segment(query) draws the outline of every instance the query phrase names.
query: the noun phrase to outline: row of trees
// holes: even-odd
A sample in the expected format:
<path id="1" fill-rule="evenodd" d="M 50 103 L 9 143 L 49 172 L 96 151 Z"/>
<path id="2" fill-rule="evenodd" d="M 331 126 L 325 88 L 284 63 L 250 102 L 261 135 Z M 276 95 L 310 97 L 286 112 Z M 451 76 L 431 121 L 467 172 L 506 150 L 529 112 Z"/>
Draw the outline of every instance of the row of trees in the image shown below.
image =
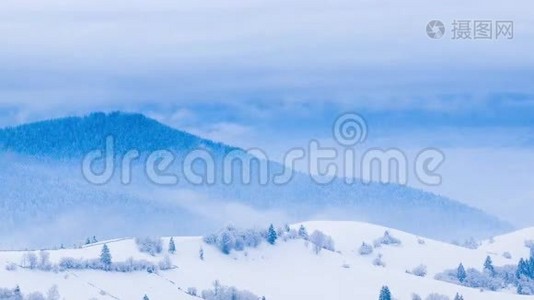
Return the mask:
<path id="1" fill-rule="evenodd" d="M 28 294 L 24 296 L 19 286 L 12 289 L 0 288 L 0 299 L 19 300 L 60 300 L 61 297 L 58 290 L 56 284 L 47 291 L 46 296 L 39 292 L 33 292 Z"/>
<path id="2" fill-rule="evenodd" d="M 53 271 L 57 272 L 72 269 L 87 269 L 122 272 L 130 272 L 139 271 L 156 272 L 159 270 L 167 270 L 172 268 L 172 262 L 167 254 L 160 262 L 155 263 L 145 260 L 137 260 L 130 258 L 125 261 L 117 262 L 113 262 L 111 252 L 107 244 L 104 244 L 101 249 L 100 256 L 96 259 L 85 259 L 68 257 L 64 257 L 60 259 L 59 263 L 51 263 L 49 259 L 49 253 L 45 251 L 40 251 L 38 256 L 32 252 L 25 253 L 22 258 L 21 267 L 29 269 L 38 269 L 44 271 Z M 9 266 L 5 268 L 10 271 L 16 270 L 16 267 Z"/>
<path id="3" fill-rule="evenodd" d="M 525 259 L 521 258 L 518 264 L 516 275 L 518 278 L 523 277 L 530 279 L 534 279 L 534 257 L 530 257 L 529 259 Z"/>
<path id="4" fill-rule="evenodd" d="M 493 291 L 505 288 L 510 285 L 516 286 L 517 294 L 534 295 L 534 258 L 524 259 L 522 257 L 517 265 L 494 266 L 491 257 L 487 256 L 482 266 L 482 273 L 476 269 L 472 268 L 466 269 L 461 262 L 455 270 L 448 270 L 436 275 L 436 279 L 454 283 L 470 287 L 488 289 Z"/>
<path id="5" fill-rule="evenodd" d="M 392 295 L 389 288 L 387 286 L 383 286 L 380 291 L 379 298 L 377 299 L 382 300 L 393 300 Z M 450 299 L 446 296 L 433 293 L 429 295 L 424 299 L 429 300 L 446 300 Z M 456 293 L 454 300 L 464 300 L 463 296 L 459 295 L 461 294 Z M 419 300 L 423 299 L 418 295 L 413 293 L 412 300 Z"/>
<path id="6" fill-rule="evenodd" d="M 280 239 L 284 241 L 291 239 L 303 239 L 312 243 L 314 252 L 317 254 L 323 249 L 334 251 L 335 249 L 333 239 L 329 236 L 320 231 L 316 230 L 310 235 L 305 227 L 301 225 L 298 230 L 291 229 L 288 225 L 277 229 L 272 224 L 265 230 L 256 230 L 252 229 L 242 230 L 230 225 L 219 231 L 218 233 L 210 234 L 204 237 L 204 241 L 208 244 L 216 246 L 219 250 L 225 254 L 229 254 L 232 250 L 239 251 L 243 251 L 246 247 L 255 248 L 265 241 L 274 246 Z"/>
<path id="7" fill-rule="evenodd" d="M 217 281 L 214 281 L 212 289 L 202 291 L 201 295 L 200 295 L 202 299 L 209 300 L 256 300 L 260 299 L 265 300 L 265 297 L 260 297 L 247 290 L 240 290 L 236 288 L 222 285 Z"/>

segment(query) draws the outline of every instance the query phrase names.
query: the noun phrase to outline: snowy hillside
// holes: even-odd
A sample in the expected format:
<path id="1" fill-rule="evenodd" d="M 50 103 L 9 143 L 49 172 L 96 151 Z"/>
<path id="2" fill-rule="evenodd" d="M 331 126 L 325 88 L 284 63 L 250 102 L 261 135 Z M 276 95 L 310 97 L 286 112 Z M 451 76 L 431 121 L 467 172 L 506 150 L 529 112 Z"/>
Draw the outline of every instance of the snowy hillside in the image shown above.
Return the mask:
<path id="1" fill-rule="evenodd" d="M 493 291 L 466 287 L 433 279 L 435 275 L 460 263 L 481 270 L 485 259 L 489 254 L 495 267 L 516 263 L 520 256 L 527 258 L 529 253 L 524 241 L 532 236 L 533 228 L 493 238 L 493 243 L 485 242 L 477 249 L 469 249 L 436 241 L 400 231 L 366 223 L 323 221 L 303 223 L 307 238 L 300 238 L 301 223 L 279 229 L 277 233 L 267 232 L 267 240 L 254 247 L 245 247 L 240 251 L 232 250 L 226 255 L 215 245 L 209 244 L 209 237 L 172 237 L 176 251 L 168 253 L 170 238 L 161 238 L 161 244 L 143 249 L 152 253 L 140 252 L 140 245 L 147 245 L 132 239 L 122 239 L 91 243 L 80 248 L 48 250 L 49 258 L 39 252 L 13 251 L 0 252 L 0 262 L 5 268 L 0 269 L 0 288 L 13 288 L 18 285 L 22 293 L 39 292 L 46 294 L 51 287 L 56 286 L 63 299 L 143 299 L 145 293 L 149 299 L 199 299 L 189 294 L 201 295 L 201 291 L 211 289 L 213 282 L 217 280 L 222 286 L 232 286 L 272 300 L 377 299 L 382 286 L 387 286 L 395 299 L 410 300 L 415 292 L 424 299 L 433 292 L 454 299 L 457 292 L 465 299 L 497 300 L 534 299 L 534 296 L 516 295 L 514 289 L 510 288 Z M 102 260 L 102 250 L 104 243 L 109 249 L 112 263 L 108 270 L 85 270 L 73 266 L 74 261 Z M 331 238 L 324 249 L 314 247 L 318 240 L 316 230 L 320 231 Z M 421 265 L 426 265 L 426 274 L 409 274 L 408 272 Z M 361 251 L 362 242 L 370 245 L 371 253 Z M 151 266 L 158 267 L 132 271 L 133 266 Z M 503 257 L 501 252 L 512 252 L 513 260 Z M 272 234 L 277 235 L 273 245 L 268 244 Z M 226 246 L 237 241 L 224 240 L 225 234 L 221 233 Z M 120 265 L 125 269 L 121 271 L 113 270 Z M 383 238 L 386 231 L 389 239 Z"/>
<path id="2" fill-rule="evenodd" d="M 0 218 L 0 247 L 5 248 L 38 246 L 42 247 L 61 242 L 73 243 L 84 236 L 93 235 L 108 239 L 130 235 L 196 234 L 215 229 L 229 222 L 257 224 L 260 217 L 265 222 L 294 223 L 305 219 L 354 220 L 378 223 L 446 241 L 476 237 L 486 237 L 511 230 L 511 226 L 496 217 L 448 198 L 401 185 L 372 183 L 366 184 L 357 181 L 353 184 L 345 184 L 340 178 L 327 185 L 315 183 L 309 175 L 295 172 L 292 180 L 284 184 L 276 184 L 271 180 L 265 185 L 257 183 L 258 173 L 251 171 L 251 184 L 237 180 L 228 185 L 223 182 L 221 168 L 216 170 L 214 184 L 196 184 L 185 180 L 180 168 L 184 154 L 194 149 L 204 149 L 214 156 L 216 166 L 220 166 L 224 155 L 233 151 L 240 157 L 247 156 L 243 150 L 212 141 L 172 128 L 139 114 L 115 113 L 95 113 L 84 117 L 72 117 L 38 122 L 0 130 L 0 180 L 4 183 L 0 187 Z M 115 163 L 114 176 L 106 185 L 96 185 L 88 182 L 80 171 L 84 154 L 96 149 L 104 150 L 107 136 L 114 137 L 113 150 L 117 160 L 125 153 L 135 149 L 141 157 L 132 164 L 130 183 L 122 185 L 118 177 L 123 169 L 120 163 Z M 167 168 L 179 178 L 176 185 L 162 186 L 148 180 L 144 162 L 150 154 L 162 149 L 175 154 L 177 159 Z M 278 163 L 267 161 L 273 176 L 284 169 Z M 221 217 L 220 210 L 229 212 Z M 66 231 L 64 224 L 70 224 Z"/>

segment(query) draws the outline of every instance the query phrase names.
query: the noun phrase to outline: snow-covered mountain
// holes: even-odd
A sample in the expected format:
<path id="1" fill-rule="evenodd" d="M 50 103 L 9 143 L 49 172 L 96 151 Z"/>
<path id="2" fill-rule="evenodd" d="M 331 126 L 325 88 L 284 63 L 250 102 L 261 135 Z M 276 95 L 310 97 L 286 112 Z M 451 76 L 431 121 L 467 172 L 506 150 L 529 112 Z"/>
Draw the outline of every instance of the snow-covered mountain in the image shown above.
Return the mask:
<path id="1" fill-rule="evenodd" d="M 222 184 L 222 171 L 216 171 L 215 185 L 191 184 L 184 180 L 179 168 L 185 154 L 198 148 L 207 151 L 214 157 L 216 165 L 220 166 L 225 155 L 233 153 L 243 157 L 248 155 L 244 150 L 212 141 L 172 128 L 139 114 L 117 113 L 94 113 L 84 117 L 71 117 L 32 123 L 0 130 L 0 223 L 0 246 L 7 247 L 47 246 L 62 243 L 70 244 L 94 235 L 106 239 L 123 236 L 139 236 L 157 234 L 201 234 L 230 222 L 241 225 L 262 224 L 275 220 L 281 223 L 310 219 L 355 220 L 378 223 L 442 240 L 463 239 L 471 236 L 478 237 L 492 235 L 510 230 L 510 226 L 497 218 L 448 198 L 400 185 L 366 184 L 359 182 L 349 185 L 338 179 L 327 185 L 316 184 L 308 175 L 296 173 L 289 183 L 281 185 L 274 184 L 260 185 L 254 173 L 250 184 L 242 183 Z M 110 136 L 114 137 L 115 174 L 120 174 L 119 157 L 134 149 L 139 152 L 140 159 L 132 164 L 132 182 L 126 185 L 121 183 L 116 175 L 108 184 L 96 185 L 88 182 L 80 172 L 84 155 L 95 149 L 105 150 L 106 140 Z M 159 150 L 167 150 L 175 154 L 176 159 L 169 168 L 177 173 L 180 182 L 171 186 L 156 185 L 148 180 L 142 163 L 150 154 Z M 284 171 L 281 165 L 268 161 L 268 165 L 272 171 Z"/>
<path id="2" fill-rule="evenodd" d="M 524 238 L 531 238 L 534 229 L 528 229 L 499 236 L 485 242 L 477 249 L 469 249 L 433 240 L 409 233 L 381 226 L 358 222 L 322 221 L 296 224 L 287 229 L 279 229 L 273 246 L 264 240 L 255 246 L 244 246 L 240 251 L 232 250 L 224 255 L 217 246 L 205 242 L 210 238 L 194 237 L 172 237 L 176 251 L 168 253 L 170 237 L 163 238 L 153 253 L 139 246 L 144 244 L 128 238 L 97 242 L 75 248 L 41 251 L 0 251 L 0 281 L 4 288 L 13 288 L 18 285 L 22 293 L 38 292 L 45 293 L 54 285 L 63 299 L 143 299 L 145 294 L 150 299 L 199 299 L 191 295 L 195 289 L 198 296 L 204 290 L 212 289 L 213 282 L 217 281 L 223 286 L 232 286 L 240 290 L 247 290 L 256 295 L 271 300 L 283 300 L 306 299 L 310 300 L 339 299 L 377 299 L 382 286 L 388 286 L 394 299 L 409 300 L 416 294 L 423 299 L 432 294 L 438 294 L 453 299 L 457 293 L 467 300 L 494 300 L 534 299 L 534 296 L 517 295 L 515 287 L 507 287 L 493 291 L 483 288 L 471 288 L 435 279 L 436 275 L 461 263 L 468 269 L 472 267 L 482 272 L 485 260 L 490 257 L 495 268 L 516 264 L 521 257 L 527 258 L 529 254 Z M 111 256 L 112 270 L 86 269 L 72 262 L 101 260 L 104 243 L 108 248 Z M 329 244 L 330 250 L 322 249 L 317 252 L 314 243 L 319 240 L 314 237 L 314 231 L 319 231 L 331 237 Z M 307 240 L 299 236 L 301 224 L 308 234 Z M 363 242 L 370 246 L 371 252 L 361 252 Z M 134 270 L 134 266 L 151 266 L 159 267 Z M 502 255 L 508 251 L 512 257 Z M 384 239 L 385 231 L 390 242 Z M 418 268 L 420 273 L 411 271 Z M 121 271 L 113 270 L 120 267 Z"/>

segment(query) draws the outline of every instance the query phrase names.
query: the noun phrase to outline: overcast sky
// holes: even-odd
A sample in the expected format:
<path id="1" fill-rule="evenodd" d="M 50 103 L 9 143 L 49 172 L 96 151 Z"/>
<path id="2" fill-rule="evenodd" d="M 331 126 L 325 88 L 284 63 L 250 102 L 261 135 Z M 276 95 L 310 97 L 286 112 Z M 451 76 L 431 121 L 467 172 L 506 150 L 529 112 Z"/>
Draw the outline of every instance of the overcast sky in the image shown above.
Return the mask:
<path id="1" fill-rule="evenodd" d="M 77 1 L 42 0 L 36 1 L 6 0 L 0 10 L 0 125 L 5 126 L 54 117 L 98 111 L 122 110 L 141 112 L 175 127 L 214 139 L 245 147 L 259 146 L 278 154 L 311 138 L 328 139 L 335 116 L 345 111 L 355 111 L 364 116 L 369 124 L 369 144 L 414 149 L 431 146 L 439 147 L 448 154 L 444 169 L 444 185 L 434 188 L 422 187 L 505 216 L 522 224 L 531 223 L 523 207 L 534 207 L 534 54 L 534 2 L 523 0 L 512 3 L 456 0 L 439 2 L 366 0 L 362 1 L 281 1 L 203 1 Z M 453 20 L 514 21 L 514 39 L 452 40 Z M 425 32 L 427 22 L 435 19 L 443 21 L 446 31 L 442 39 L 430 39 Z"/>

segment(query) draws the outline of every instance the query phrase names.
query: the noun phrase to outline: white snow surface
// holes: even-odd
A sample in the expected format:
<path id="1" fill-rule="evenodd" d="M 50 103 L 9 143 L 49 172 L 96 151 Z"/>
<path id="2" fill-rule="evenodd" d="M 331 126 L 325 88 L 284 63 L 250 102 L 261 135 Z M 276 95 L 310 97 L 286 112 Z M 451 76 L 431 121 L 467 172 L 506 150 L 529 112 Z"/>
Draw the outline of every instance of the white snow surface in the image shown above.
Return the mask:
<path id="1" fill-rule="evenodd" d="M 289 300 L 300 299 L 313 300 L 336 299 L 377 299 L 381 287 L 387 284 L 396 300 L 410 299 L 413 292 L 424 298 L 431 293 L 445 294 L 452 299 L 458 291 L 466 300 L 493 300 L 534 299 L 534 296 L 520 296 L 508 291 L 494 292 L 464 287 L 433 279 L 435 274 L 448 269 L 456 268 L 460 262 L 466 267 L 481 269 L 486 256 L 490 255 L 495 266 L 517 263 L 520 257 L 528 257 L 530 251 L 524 244 L 525 240 L 534 239 L 534 228 L 525 229 L 484 241 L 479 249 L 469 249 L 428 239 L 397 230 L 367 223 L 335 221 L 314 221 L 302 223 L 310 233 L 317 229 L 331 236 L 335 243 L 336 252 L 324 250 L 315 255 L 309 242 L 300 239 L 283 241 L 279 239 L 274 246 L 264 242 L 258 247 L 225 255 L 213 246 L 204 243 L 202 237 L 173 237 L 176 245 L 176 253 L 170 255 L 174 269 L 152 273 L 142 271 L 129 273 L 109 272 L 94 270 L 72 270 L 61 272 L 43 271 L 20 268 L 10 272 L 3 267 L 12 263 L 20 264 L 25 251 L 0 251 L 0 288 L 13 288 L 18 284 L 24 294 L 37 291 L 44 293 L 52 286 L 56 284 L 63 299 L 142 299 L 145 294 L 152 300 L 165 299 L 199 299 L 186 293 L 187 287 L 195 287 L 200 291 L 210 288 L 216 279 L 222 284 L 248 290 L 269 300 Z M 123 261 L 131 257 L 156 262 L 161 261 L 166 253 L 169 237 L 163 237 L 164 253 L 153 256 L 138 251 L 134 239 L 129 238 L 106 241 L 114 261 Z M 99 257 L 103 241 L 80 248 L 49 250 L 51 261 L 57 263 L 63 257 L 95 259 Z M 357 253 L 362 241 L 371 244 L 387 230 L 403 243 L 397 246 L 384 245 L 375 249 L 371 255 L 363 256 Z M 428 273 L 427 277 L 418 277 L 405 272 L 421 264 L 427 265 Z M 372 262 L 380 252 L 386 267 L 374 266 Z M 204 250 L 204 260 L 199 259 L 199 248 Z M 502 256 L 505 251 L 513 255 L 511 260 Z M 292 228 L 297 229 L 302 224 L 293 224 Z"/>

